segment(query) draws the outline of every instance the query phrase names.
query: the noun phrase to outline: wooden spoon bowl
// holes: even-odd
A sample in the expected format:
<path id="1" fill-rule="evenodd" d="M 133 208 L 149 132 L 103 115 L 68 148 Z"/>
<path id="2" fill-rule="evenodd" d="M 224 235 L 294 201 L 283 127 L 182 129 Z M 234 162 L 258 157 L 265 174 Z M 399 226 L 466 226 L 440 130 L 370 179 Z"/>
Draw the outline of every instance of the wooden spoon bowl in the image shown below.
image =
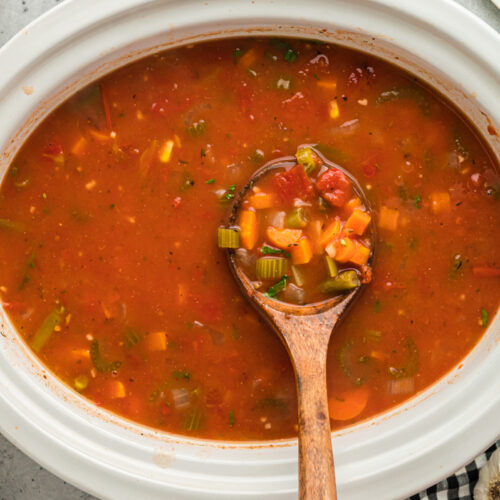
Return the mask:
<path id="1" fill-rule="evenodd" d="M 299 498 L 304 499 L 336 499 L 336 492 L 330 421 L 328 407 L 326 375 L 326 363 L 329 340 L 339 321 L 363 290 L 363 284 L 342 295 L 337 295 L 323 302 L 301 305 L 295 305 L 271 298 L 255 288 L 252 282 L 239 265 L 234 250 L 228 248 L 227 255 L 231 270 L 246 297 L 274 330 L 278 333 L 290 356 L 295 371 L 298 402 L 299 476 Z M 248 183 L 236 196 L 229 222 L 230 227 L 236 225 L 241 204 L 248 191 L 265 175 L 276 169 L 297 164 L 294 157 L 286 157 L 268 163 L 256 171 Z M 362 200 L 367 210 L 370 210 L 365 194 L 356 179 L 347 171 L 329 161 L 315 149 L 314 151 L 328 167 L 343 171 L 350 179 L 357 194 Z M 373 224 L 371 222 L 372 244 L 369 265 L 373 258 L 375 236 Z"/>

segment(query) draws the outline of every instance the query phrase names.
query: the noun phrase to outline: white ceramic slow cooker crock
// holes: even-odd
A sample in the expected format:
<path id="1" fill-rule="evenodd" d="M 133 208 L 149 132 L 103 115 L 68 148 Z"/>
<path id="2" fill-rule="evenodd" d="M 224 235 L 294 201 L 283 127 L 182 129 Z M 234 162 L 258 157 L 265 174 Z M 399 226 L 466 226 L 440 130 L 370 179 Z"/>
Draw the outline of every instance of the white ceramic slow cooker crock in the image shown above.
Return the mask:
<path id="1" fill-rule="evenodd" d="M 442 0 L 175 0 L 70 0 L 55 8 L 22 31 L 0 51 L 0 177 L 5 174 L 8 164 L 28 134 L 55 106 L 79 88 L 104 73 L 149 53 L 180 44 L 224 36 L 275 35 L 318 38 L 367 51 L 390 60 L 418 75 L 449 97 L 473 120 L 499 157 L 499 137 L 488 133 L 487 128 L 500 124 L 500 37 L 493 30 L 453 2 Z M 297 448 L 295 440 L 260 443 L 218 443 L 184 438 L 162 433 L 128 422 L 91 404 L 65 386 L 43 367 L 16 334 L 4 312 L 0 312 L 0 431 L 21 449 L 54 473 L 83 489 L 100 497 L 127 499 L 174 499 L 243 498 L 290 499 L 297 496 Z M 480 343 L 460 365 L 431 388 L 395 410 L 333 435 L 339 499 L 399 499 L 419 490 L 453 472 L 500 436 L 500 318 L 498 314 Z"/>

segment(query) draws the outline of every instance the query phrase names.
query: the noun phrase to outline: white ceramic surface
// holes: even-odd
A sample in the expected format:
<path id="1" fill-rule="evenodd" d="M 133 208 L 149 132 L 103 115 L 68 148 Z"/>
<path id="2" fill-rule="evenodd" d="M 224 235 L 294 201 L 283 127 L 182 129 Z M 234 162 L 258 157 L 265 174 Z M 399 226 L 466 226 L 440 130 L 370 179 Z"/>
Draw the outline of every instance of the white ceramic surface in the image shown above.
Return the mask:
<path id="1" fill-rule="evenodd" d="M 455 100 L 484 133 L 488 124 L 483 110 L 496 127 L 500 122 L 500 84 L 499 35 L 457 5 L 444 0 L 243 0 L 84 0 L 69 0 L 35 22 L 0 50 L 0 79 L 0 151 L 0 176 L 4 175 L 10 159 L 30 131 L 54 106 L 82 85 L 129 60 L 187 39 L 196 40 L 214 36 L 233 36 L 255 32 L 323 38 L 386 57 L 399 57 L 399 64 L 411 70 Z M 15 444 L 52 471 L 81 488 L 104 498 L 192 499 L 256 497 L 274 499 L 296 498 L 296 441 L 225 445 L 170 436 L 127 422 L 86 402 L 46 371 L 16 335 L 7 317 L 1 312 L 0 327 L 5 336 L 0 336 L 0 428 Z M 460 467 L 500 435 L 500 374 L 500 318 L 498 314 L 482 341 L 459 367 L 423 394 L 398 409 L 333 436 L 340 499 L 400 499 L 433 483 Z M 496 154 L 500 156 L 499 138 L 485 134 Z"/>

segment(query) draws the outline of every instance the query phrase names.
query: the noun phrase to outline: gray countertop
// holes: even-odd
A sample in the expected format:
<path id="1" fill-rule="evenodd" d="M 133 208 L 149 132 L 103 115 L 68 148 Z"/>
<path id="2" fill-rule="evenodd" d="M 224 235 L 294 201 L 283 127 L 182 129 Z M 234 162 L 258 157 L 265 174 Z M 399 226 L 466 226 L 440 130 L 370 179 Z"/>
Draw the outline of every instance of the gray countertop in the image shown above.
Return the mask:
<path id="1" fill-rule="evenodd" d="M 33 461 L 10 443 L 0 434 L 0 500 L 30 500 L 34 499 L 47 500 L 90 500 L 95 498 L 79 490 L 58 478 Z M 61 1 L 59 0 L 0 0 L 0 46 L 7 42 L 13 35 L 30 22 Z M 455 0 L 483 19 L 500 32 L 500 11 L 488 0 Z"/>

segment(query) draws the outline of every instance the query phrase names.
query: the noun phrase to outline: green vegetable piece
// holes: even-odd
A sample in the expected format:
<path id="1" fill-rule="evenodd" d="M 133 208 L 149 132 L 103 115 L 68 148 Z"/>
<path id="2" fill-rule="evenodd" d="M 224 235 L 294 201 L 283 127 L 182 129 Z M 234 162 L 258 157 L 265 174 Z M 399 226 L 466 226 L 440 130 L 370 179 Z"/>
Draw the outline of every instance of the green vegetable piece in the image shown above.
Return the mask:
<path id="1" fill-rule="evenodd" d="M 209 179 L 206 181 L 206 184 L 213 184 L 215 183 L 215 179 L 213 178 Z"/>
<path id="2" fill-rule="evenodd" d="M 425 116 L 429 116 L 431 113 L 431 105 L 424 93 L 417 87 L 398 87 L 388 91 L 382 92 L 376 100 L 376 104 L 380 105 L 390 101 L 402 99 L 411 99 L 416 103 Z"/>
<path id="3" fill-rule="evenodd" d="M 196 409 L 188 415 L 185 421 L 184 428 L 185 430 L 192 431 L 199 429 L 203 422 L 204 416 L 202 409 Z"/>
<path id="4" fill-rule="evenodd" d="M 335 163 L 342 164 L 346 163 L 349 159 L 349 157 L 346 153 L 327 144 L 322 143 L 318 143 L 314 145 L 315 149 L 325 156 L 326 158 Z"/>
<path id="5" fill-rule="evenodd" d="M 413 376 L 417 372 L 419 363 L 419 352 L 417 347 L 414 341 L 410 338 L 408 338 L 406 344 L 406 348 L 408 352 L 408 356 L 407 361 L 404 367 L 400 368 L 391 367 L 388 369 L 388 373 L 392 378 L 398 379 Z"/>
<path id="6" fill-rule="evenodd" d="M 125 343 L 126 347 L 130 348 L 133 347 L 139 343 L 142 338 L 142 336 L 138 330 L 130 327 L 126 329 L 125 334 Z"/>
<path id="7" fill-rule="evenodd" d="M 290 253 L 282 249 L 275 248 L 267 245 L 263 244 L 260 250 L 261 253 L 265 255 L 283 255 L 288 258 L 290 258 Z"/>
<path id="8" fill-rule="evenodd" d="M 31 343 L 31 347 L 35 352 L 39 352 L 44 346 L 48 341 L 52 335 L 56 326 L 58 326 L 65 311 L 64 306 L 60 306 L 55 309 L 47 316 L 42 324 L 35 334 Z"/>
<path id="9" fill-rule="evenodd" d="M 201 120 L 192 123 L 188 128 L 188 133 L 193 137 L 198 137 L 202 135 L 205 132 L 206 128 L 206 124 L 205 120 L 201 119 Z"/>
<path id="10" fill-rule="evenodd" d="M 353 373 L 349 361 L 349 357 L 354 346 L 354 341 L 350 340 L 344 344 L 340 350 L 338 355 L 339 359 L 339 363 L 341 368 L 345 375 L 349 378 L 353 378 Z"/>
<path id="11" fill-rule="evenodd" d="M 313 152 L 311 148 L 307 147 L 303 147 L 298 149 L 295 155 L 298 163 L 304 166 L 305 171 L 309 175 L 315 170 L 318 164 L 316 155 Z"/>
<path id="12" fill-rule="evenodd" d="M 1 228 L 15 232 L 23 232 L 24 230 L 23 226 L 20 224 L 16 222 L 12 221 L 8 219 L 0 219 L 0 228 Z"/>
<path id="13" fill-rule="evenodd" d="M 231 410 L 229 412 L 229 423 L 230 427 L 233 427 L 234 425 L 234 412 L 235 411 Z"/>
<path id="14" fill-rule="evenodd" d="M 93 364 L 97 371 L 103 373 L 108 372 L 112 372 L 119 369 L 123 363 L 121 361 L 117 361 L 109 362 L 103 359 L 100 352 L 99 348 L 99 344 L 97 340 L 92 340 L 90 347 L 90 356 Z"/>
<path id="15" fill-rule="evenodd" d="M 78 375 L 74 380 L 74 386 L 76 390 L 80 392 L 86 389 L 88 385 L 89 381 L 89 380 L 88 376 L 84 375 Z"/>
<path id="16" fill-rule="evenodd" d="M 486 327 L 488 324 L 488 312 L 483 308 L 481 308 L 481 325 L 482 327 Z"/>
<path id="17" fill-rule="evenodd" d="M 279 257 L 264 257 L 258 259 L 256 263 L 256 274 L 258 279 L 276 279 L 286 274 L 288 265 L 287 259 Z"/>
<path id="18" fill-rule="evenodd" d="M 219 248 L 239 248 L 240 245 L 239 240 L 239 230 L 231 228 L 226 228 L 218 227 L 218 244 Z"/>
<path id="19" fill-rule="evenodd" d="M 417 209 L 421 209 L 421 201 L 422 199 L 420 195 L 416 195 L 414 198 L 414 202 L 415 206 Z"/>
<path id="20" fill-rule="evenodd" d="M 298 228 L 296 229 L 304 228 L 308 224 L 309 218 L 306 211 L 303 207 L 294 208 L 287 216 L 286 221 L 286 226 L 292 228 Z"/>
<path id="21" fill-rule="evenodd" d="M 279 293 L 285 289 L 286 288 L 287 280 L 289 279 L 287 275 L 284 275 L 278 282 L 268 288 L 267 292 L 264 294 L 266 297 L 273 298 Z"/>
<path id="22" fill-rule="evenodd" d="M 300 287 L 304 286 L 305 281 L 305 277 L 304 279 L 303 273 L 299 268 L 298 266 L 293 266 L 292 264 L 291 268 L 292 274 L 296 285 Z"/>
<path id="23" fill-rule="evenodd" d="M 332 278 L 336 278 L 338 274 L 338 268 L 336 263 L 334 259 L 328 255 L 325 256 L 325 260 L 327 267 L 328 273 L 331 279 Z"/>
<path id="24" fill-rule="evenodd" d="M 292 49 L 290 48 L 289 47 L 284 56 L 284 60 L 290 63 L 292 63 L 296 61 L 298 56 L 297 57 L 297 53 Z"/>
<path id="25" fill-rule="evenodd" d="M 360 284 L 359 278 L 355 270 L 351 270 L 340 272 L 335 278 L 331 278 L 324 281 L 320 284 L 320 288 L 321 292 L 326 293 L 335 293 L 344 292 L 355 288 L 359 286 Z"/>
<path id="26" fill-rule="evenodd" d="M 172 374 L 173 378 L 178 379 L 183 379 L 190 380 L 191 374 L 190 376 L 190 372 L 186 371 L 173 371 Z"/>
<path id="27" fill-rule="evenodd" d="M 368 340 L 376 342 L 380 342 L 382 336 L 382 332 L 377 330 L 367 330 L 365 334 L 365 339 Z"/>
<path id="28" fill-rule="evenodd" d="M 376 300 L 374 305 L 374 309 L 376 313 L 379 313 L 381 310 L 381 305 L 380 300 Z"/>

